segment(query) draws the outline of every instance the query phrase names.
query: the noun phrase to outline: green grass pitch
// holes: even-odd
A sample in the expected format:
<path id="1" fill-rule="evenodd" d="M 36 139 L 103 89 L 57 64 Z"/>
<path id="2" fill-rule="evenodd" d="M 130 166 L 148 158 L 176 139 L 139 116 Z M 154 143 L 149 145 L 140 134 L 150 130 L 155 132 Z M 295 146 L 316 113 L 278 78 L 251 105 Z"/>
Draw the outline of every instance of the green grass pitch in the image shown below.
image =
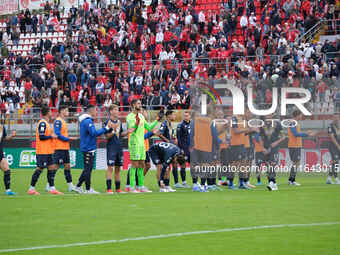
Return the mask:
<path id="1" fill-rule="evenodd" d="M 68 193 L 62 170 L 57 173 L 56 185 L 59 190 L 65 192 L 65 196 L 52 196 L 43 191 L 46 184 L 46 169 L 41 176 L 36 189 L 42 194 L 34 197 L 26 195 L 32 172 L 28 170 L 12 170 L 12 189 L 19 194 L 14 197 L 3 196 L 3 186 L 1 181 L 0 209 L 2 217 L 0 224 L 0 254 L 41 254 L 45 255 L 60 254 L 93 254 L 97 255 L 118 254 L 229 254 L 237 255 L 252 254 L 272 254 L 279 255 L 304 254 L 340 255 L 339 241 L 340 225 L 307 226 L 258 229 L 200 234 L 192 234 L 145 240 L 134 240 L 123 242 L 71 247 L 7 252 L 1 252 L 6 249 L 11 249 L 90 242 L 152 236 L 156 235 L 220 229 L 285 224 L 306 224 L 328 222 L 340 222 L 340 185 L 325 185 L 326 174 L 303 175 L 299 174 L 297 180 L 303 185 L 299 187 L 291 187 L 287 185 L 287 176 L 281 176 L 278 181 L 280 191 L 268 192 L 263 185 L 252 190 L 224 190 L 220 192 L 194 193 L 190 190 L 181 190 L 175 193 L 159 193 L 156 184 L 154 171 L 150 172 L 146 178 L 146 185 L 155 192 L 148 194 L 81 195 Z M 93 171 L 93 187 L 100 192 L 105 192 L 105 171 Z M 80 174 L 80 170 L 73 170 L 73 179 L 75 184 Z M 126 171 L 122 175 L 122 183 L 126 182 Z"/>

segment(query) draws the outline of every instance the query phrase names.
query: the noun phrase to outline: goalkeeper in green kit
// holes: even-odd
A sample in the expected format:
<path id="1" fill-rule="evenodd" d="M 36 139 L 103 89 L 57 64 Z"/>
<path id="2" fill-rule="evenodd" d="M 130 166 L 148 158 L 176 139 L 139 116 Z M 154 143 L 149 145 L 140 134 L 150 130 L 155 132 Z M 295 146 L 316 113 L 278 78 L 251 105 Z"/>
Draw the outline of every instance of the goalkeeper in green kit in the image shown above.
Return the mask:
<path id="1" fill-rule="evenodd" d="M 146 157 L 146 151 L 144 143 L 144 129 L 151 131 L 158 123 L 158 122 L 162 117 L 162 112 L 157 116 L 155 121 L 150 124 L 146 121 L 142 113 L 142 105 L 140 100 L 132 100 L 131 104 L 132 108 L 132 112 L 127 115 L 126 121 L 128 129 L 129 134 L 128 147 L 130 155 L 131 166 L 130 171 L 130 192 L 134 193 L 145 192 L 151 192 L 144 185 L 144 164 Z M 136 178 L 136 170 L 140 188 L 138 192 L 135 188 Z"/>

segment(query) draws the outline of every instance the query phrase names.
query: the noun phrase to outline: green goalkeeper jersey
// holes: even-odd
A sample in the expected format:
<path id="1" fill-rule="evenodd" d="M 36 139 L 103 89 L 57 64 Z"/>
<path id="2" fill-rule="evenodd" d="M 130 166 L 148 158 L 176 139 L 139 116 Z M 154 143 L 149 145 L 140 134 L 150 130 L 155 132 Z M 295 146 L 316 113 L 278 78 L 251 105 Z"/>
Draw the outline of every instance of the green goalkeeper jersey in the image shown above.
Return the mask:
<path id="1" fill-rule="evenodd" d="M 126 118 L 127 126 L 129 128 L 136 128 L 134 132 L 130 134 L 129 138 L 128 143 L 129 148 L 136 146 L 137 147 L 144 147 L 144 129 L 148 129 L 146 130 L 151 131 L 158 123 L 158 121 L 156 120 L 150 124 L 146 121 L 143 115 L 144 114 L 138 113 L 139 115 L 140 121 L 138 126 L 137 128 L 136 122 L 136 114 L 132 112 L 131 111 Z"/>

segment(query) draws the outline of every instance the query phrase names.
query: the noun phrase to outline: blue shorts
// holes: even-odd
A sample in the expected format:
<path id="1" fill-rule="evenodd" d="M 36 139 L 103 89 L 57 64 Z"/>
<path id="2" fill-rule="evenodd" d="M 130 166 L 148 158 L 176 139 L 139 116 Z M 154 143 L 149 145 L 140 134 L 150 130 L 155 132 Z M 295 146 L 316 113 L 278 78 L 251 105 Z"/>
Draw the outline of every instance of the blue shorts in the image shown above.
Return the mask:
<path id="1" fill-rule="evenodd" d="M 215 158 L 216 154 L 215 156 L 212 152 L 207 152 L 194 149 L 191 154 L 191 163 L 194 165 L 207 164 L 211 163 L 210 164 L 214 162 Z"/>
<path id="2" fill-rule="evenodd" d="M 190 162 L 191 157 L 190 159 L 190 153 L 189 149 L 184 149 L 184 153 L 185 159 L 186 162 Z"/>
<path id="3" fill-rule="evenodd" d="M 230 161 L 232 162 L 244 160 L 246 159 L 245 156 L 246 156 L 245 149 L 243 145 L 233 145 L 235 146 L 230 146 Z"/>
<path id="4" fill-rule="evenodd" d="M 53 154 L 38 154 L 36 155 L 37 167 L 43 169 L 48 167 L 52 165 L 53 165 Z"/>
<path id="5" fill-rule="evenodd" d="M 110 166 L 123 166 L 124 157 L 123 156 L 123 151 L 121 150 L 107 150 L 107 165 Z"/>
<path id="6" fill-rule="evenodd" d="M 158 153 L 151 148 L 148 152 L 149 156 L 151 159 L 153 163 L 153 164 L 158 165 L 163 163 L 163 161 L 159 158 Z"/>
<path id="7" fill-rule="evenodd" d="M 291 161 L 296 162 L 301 160 L 301 148 L 289 148 L 289 153 Z"/>
<path id="8" fill-rule="evenodd" d="M 70 162 L 70 155 L 69 150 L 55 150 L 54 154 L 53 155 L 53 163 L 57 165 L 65 164 L 69 164 Z"/>

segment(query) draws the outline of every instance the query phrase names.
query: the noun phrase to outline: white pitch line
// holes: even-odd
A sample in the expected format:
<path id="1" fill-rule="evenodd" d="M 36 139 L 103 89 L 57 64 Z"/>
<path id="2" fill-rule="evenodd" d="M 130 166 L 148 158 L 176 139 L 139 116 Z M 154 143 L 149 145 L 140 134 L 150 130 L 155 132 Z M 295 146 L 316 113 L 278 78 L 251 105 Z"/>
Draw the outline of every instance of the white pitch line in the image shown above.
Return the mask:
<path id="1" fill-rule="evenodd" d="M 147 236 L 127 238 L 123 239 L 109 240 L 105 240 L 90 242 L 84 242 L 65 244 L 55 245 L 39 246 L 23 248 L 5 249 L 0 250 L 0 253 L 7 253 L 21 251 L 36 250 L 47 249 L 62 248 L 75 247 L 97 245 L 115 243 L 119 243 L 131 241 L 147 240 L 154 239 L 158 239 L 174 237 L 179 237 L 193 235 L 205 234 L 227 232 L 241 231 L 254 230 L 265 229 L 288 228 L 307 227 L 322 226 L 339 225 L 340 222 L 324 222 L 322 223 L 296 224 L 267 225 L 247 227 L 231 228 L 220 229 L 214 230 L 208 230 L 188 232 L 179 233 L 165 234 Z"/>

